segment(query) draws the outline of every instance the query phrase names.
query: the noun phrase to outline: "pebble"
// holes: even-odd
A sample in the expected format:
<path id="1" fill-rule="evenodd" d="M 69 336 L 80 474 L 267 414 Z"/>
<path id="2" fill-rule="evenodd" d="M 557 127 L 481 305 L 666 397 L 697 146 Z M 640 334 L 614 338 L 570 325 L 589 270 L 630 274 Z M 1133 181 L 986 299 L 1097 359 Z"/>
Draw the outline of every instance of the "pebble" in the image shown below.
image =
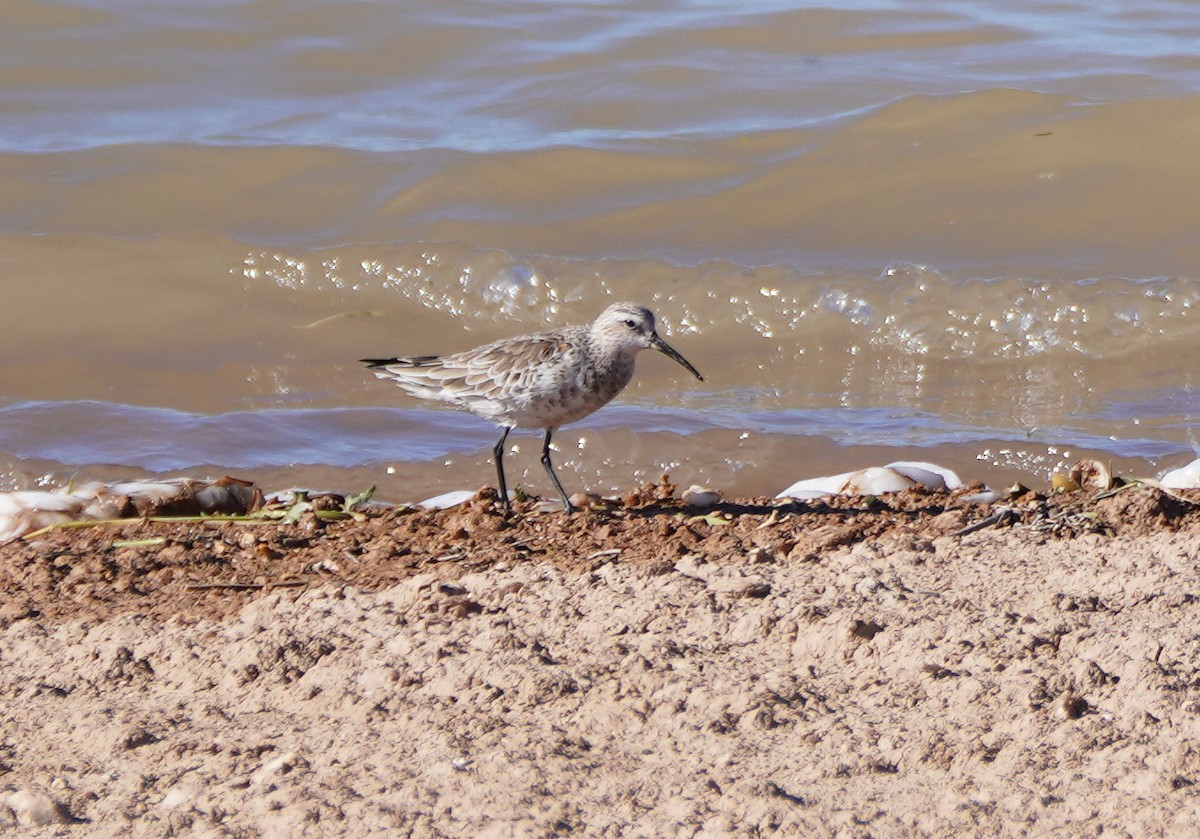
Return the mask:
<path id="1" fill-rule="evenodd" d="M 176 786 L 168 790 L 157 806 L 163 809 L 173 809 L 190 802 L 196 799 L 203 789 L 200 785 L 193 783 Z"/>
<path id="2" fill-rule="evenodd" d="M 703 509 L 708 509 L 721 502 L 722 497 L 720 492 L 697 485 L 693 485 L 682 492 L 681 497 L 682 501 L 692 507 Z"/>
<path id="3" fill-rule="evenodd" d="M 771 590 L 770 584 L 758 577 L 749 575 L 744 575 L 740 570 L 732 568 L 708 568 L 704 578 L 708 590 L 716 594 L 721 594 L 737 598 L 742 597 L 755 599 L 767 596 Z"/>
<path id="4" fill-rule="evenodd" d="M 569 500 L 576 509 L 604 509 L 607 505 L 602 497 L 594 493 L 576 492 L 569 497 Z M 560 504 L 557 509 L 562 509 Z"/>
<path id="5" fill-rule="evenodd" d="M 25 789 L 15 791 L 7 797 L 6 802 L 19 824 L 27 826 L 41 826 L 68 823 L 70 819 L 65 807 L 43 792 Z"/>
<path id="6" fill-rule="evenodd" d="M 1089 703 L 1083 697 L 1068 691 L 1062 694 L 1054 704 L 1053 711 L 1056 716 L 1062 719 L 1077 719 L 1084 715 L 1089 709 Z"/>
<path id="7" fill-rule="evenodd" d="M 958 498 L 958 502 L 965 505 L 974 504 L 992 504 L 999 500 L 1001 496 L 999 492 L 988 488 L 981 491 L 962 495 Z"/>
<path id="8" fill-rule="evenodd" d="M 263 763 L 251 776 L 251 783 L 257 785 L 265 784 L 272 781 L 278 775 L 285 774 L 295 767 L 300 756 L 292 750 Z"/>

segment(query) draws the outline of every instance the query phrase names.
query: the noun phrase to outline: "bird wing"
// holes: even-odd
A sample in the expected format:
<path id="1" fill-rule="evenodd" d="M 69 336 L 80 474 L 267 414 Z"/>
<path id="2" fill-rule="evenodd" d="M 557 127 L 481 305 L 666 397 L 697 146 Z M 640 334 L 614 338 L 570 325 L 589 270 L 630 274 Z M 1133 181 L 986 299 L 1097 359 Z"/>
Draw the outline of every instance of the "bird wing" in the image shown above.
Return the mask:
<path id="1" fill-rule="evenodd" d="M 514 399 L 539 388 L 539 383 L 555 376 L 570 355 L 572 346 L 553 332 L 505 340 L 443 358 L 440 365 L 449 382 L 466 391 L 490 398 L 503 397 Z"/>
<path id="2" fill-rule="evenodd" d="M 363 360 L 379 378 L 389 379 L 413 396 L 454 404 L 478 414 L 494 418 L 512 411 L 520 412 L 555 380 L 569 371 L 576 347 L 559 333 L 542 333 L 535 335 L 507 339 L 462 352 L 440 357 L 429 356 Z"/>

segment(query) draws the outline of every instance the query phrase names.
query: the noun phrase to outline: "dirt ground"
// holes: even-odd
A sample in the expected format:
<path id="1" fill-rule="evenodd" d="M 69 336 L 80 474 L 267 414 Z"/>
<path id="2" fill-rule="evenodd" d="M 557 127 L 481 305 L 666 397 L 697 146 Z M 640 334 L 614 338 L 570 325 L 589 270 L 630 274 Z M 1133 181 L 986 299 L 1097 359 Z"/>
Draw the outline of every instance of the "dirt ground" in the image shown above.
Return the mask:
<path id="1" fill-rule="evenodd" d="M 0 830 L 22 836 L 462 836 L 1145 836 L 1190 834 L 1200 817 L 1200 497 L 1135 486 L 1098 500 L 1082 491 L 1054 497 L 1027 493 L 986 508 L 940 492 L 788 503 L 756 498 L 702 510 L 687 507 L 662 483 L 637 490 L 621 502 L 568 516 L 522 504 L 506 515 L 486 489 L 463 507 L 439 512 L 389 511 L 337 522 L 148 522 L 54 530 L 0 548 Z"/>

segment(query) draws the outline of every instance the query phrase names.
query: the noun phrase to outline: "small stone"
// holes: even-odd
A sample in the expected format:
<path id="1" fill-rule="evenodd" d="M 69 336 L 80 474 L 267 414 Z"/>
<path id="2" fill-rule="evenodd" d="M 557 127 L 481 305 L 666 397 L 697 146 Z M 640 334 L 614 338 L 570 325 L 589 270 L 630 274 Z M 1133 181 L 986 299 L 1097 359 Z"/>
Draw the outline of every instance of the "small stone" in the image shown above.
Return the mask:
<path id="1" fill-rule="evenodd" d="M 169 789 L 157 806 L 163 809 L 173 809 L 195 800 L 202 791 L 202 787 L 193 783 L 173 787 Z"/>
<path id="2" fill-rule="evenodd" d="M 475 614 L 479 614 L 484 611 L 484 607 L 479 603 L 467 598 L 455 598 L 446 608 L 446 614 L 455 619 L 461 619 Z"/>
<path id="3" fill-rule="evenodd" d="M 710 592 L 737 598 L 761 598 L 767 596 L 771 590 L 770 585 L 761 579 L 753 576 L 746 576 L 738 572 L 731 572 L 725 569 L 721 569 L 709 573 L 705 581 Z"/>
<path id="4" fill-rule="evenodd" d="M 956 498 L 957 503 L 964 505 L 979 504 L 983 504 L 988 505 L 992 504 L 1001 498 L 1001 494 L 994 490 L 987 488 L 979 491 L 964 494 Z"/>
<path id="5" fill-rule="evenodd" d="M 40 826 L 69 823 L 72 819 L 64 806 L 43 792 L 21 789 L 9 795 L 6 802 L 19 824 L 27 826 Z"/>
<path id="6" fill-rule="evenodd" d="M 603 509 L 609 506 L 601 496 L 593 493 L 576 492 L 569 497 L 570 504 L 577 509 L 583 510 L 592 509 Z"/>
<path id="7" fill-rule="evenodd" d="M 694 554 L 689 554 L 680 558 L 673 566 L 676 571 L 684 576 L 705 581 L 710 575 L 711 571 L 706 560 L 701 556 Z"/>
<path id="8" fill-rule="evenodd" d="M 720 492 L 697 485 L 692 485 L 681 494 L 681 500 L 689 506 L 702 509 L 708 509 L 721 502 L 722 498 Z"/>
<path id="9" fill-rule="evenodd" d="M 771 551 L 763 547 L 757 546 L 750 549 L 747 553 L 747 558 L 751 563 L 760 564 L 773 563 L 776 561 L 774 556 Z"/>
<path id="10" fill-rule="evenodd" d="M 867 641 L 870 641 L 887 627 L 872 621 L 855 620 L 849 631 L 853 637 Z"/>
<path id="11" fill-rule="evenodd" d="M 261 785 L 273 782 L 276 776 L 286 774 L 296 767 L 299 761 L 299 755 L 292 750 L 263 763 L 251 776 L 250 780 L 252 784 Z"/>
<path id="12" fill-rule="evenodd" d="M 879 590 L 883 585 L 879 580 L 871 577 L 863 577 L 855 586 L 855 591 L 864 598 L 869 597 Z"/>
<path id="13" fill-rule="evenodd" d="M 13 622 L 35 616 L 37 612 L 30 603 L 23 601 L 12 600 L 0 605 L 0 622 Z"/>
<path id="14" fill-rule="evenodd" d="M 1054 704 L 1053 711 L 1056 716 L 1062 719 L 1078 719 L 1089 710 L 1089 704 L 1082 696 L 1069 692 L 1064 692 Z"/>
<path id="15" fill-rule="evenodd" d="M 332 558 L 326 557 L 311 565 L 311 571 L 318 573 L 340 574 L 341 570 L 340 565 Z"/>

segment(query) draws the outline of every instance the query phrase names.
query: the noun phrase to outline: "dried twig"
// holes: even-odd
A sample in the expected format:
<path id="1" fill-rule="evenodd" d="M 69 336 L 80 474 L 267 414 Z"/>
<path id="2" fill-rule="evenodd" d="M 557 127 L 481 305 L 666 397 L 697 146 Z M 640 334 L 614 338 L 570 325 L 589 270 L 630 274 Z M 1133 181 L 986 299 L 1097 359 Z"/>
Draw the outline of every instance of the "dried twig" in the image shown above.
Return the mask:
<path id="1" fill-rule="evenodd" d="M 972 524 L 968 525 L 953 533 L 952 536 L 960 537 L 1005 522 L 1010 516 L 1015 517 L 1016 513 L 1012 508 L 1004 507 L 999 509 L 994 513 L 986 518 Z"/>
<path id="2" fill-rule="evenodd" d="M 622 553 L 622 549 L 616 548 L 606 549 L 596 551 L 586 557 L 587 560 L 591 560 L 603 557 L 613 557 L 618 556 Z"/>

